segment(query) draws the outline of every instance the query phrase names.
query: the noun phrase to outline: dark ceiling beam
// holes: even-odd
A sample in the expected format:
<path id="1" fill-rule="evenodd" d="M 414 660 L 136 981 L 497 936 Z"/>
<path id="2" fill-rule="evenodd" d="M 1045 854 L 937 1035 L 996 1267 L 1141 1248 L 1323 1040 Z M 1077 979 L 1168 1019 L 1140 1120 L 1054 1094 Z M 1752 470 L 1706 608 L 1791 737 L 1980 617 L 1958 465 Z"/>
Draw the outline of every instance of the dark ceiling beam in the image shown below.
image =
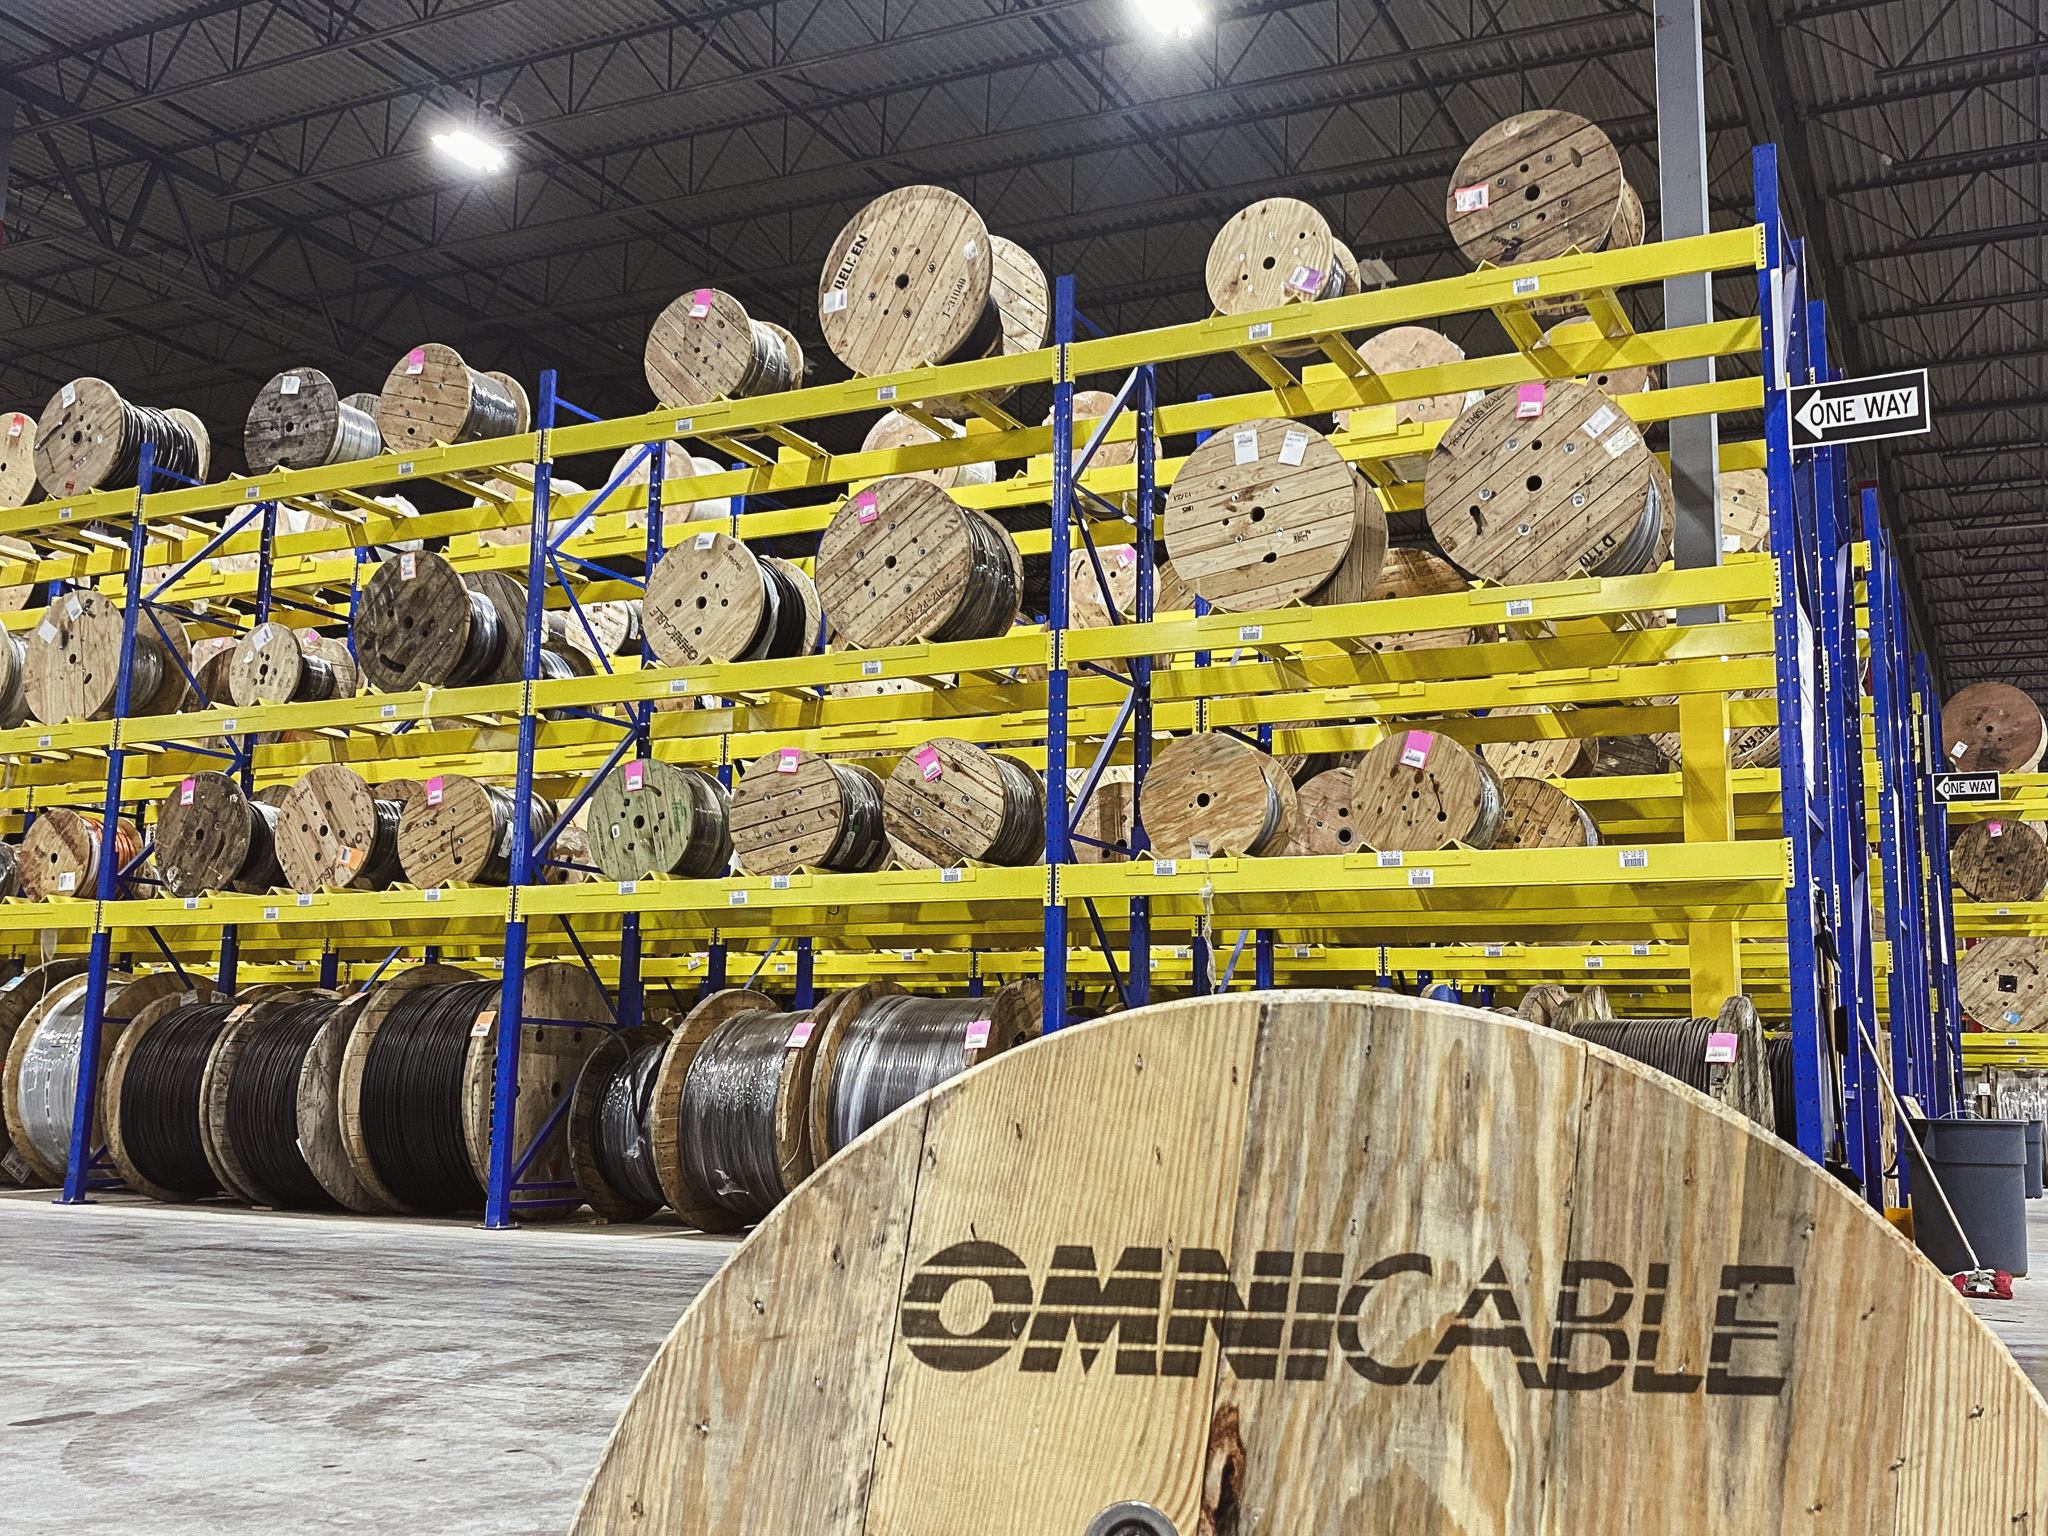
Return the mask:
<path id="1" fill-rule="evenodd" d="M 2048 221 L 2038 221 L 1981 229 L 1948 231 L 1914 238 L 1892 247 L 1853 253 L 1847 259 L 1851 265 L 1865 265 L 1887 260 L 1906 259 L 1916 255 L 2035 239 L 2048 232 Z"/>
<path id="2" fill-rule="evenodd" d="M 2048 158 L 2048 137 L 2023 143 L 1988 147 L 1955 153 L 1893 162 L 1881 175 L 1835 184 L 1828 189 L 1830 195 L 1850 195 L 1879 192 L 1906 185 L 2041 164 Z"/>
<path id="3" fill-rule="evenodd" d="M 1861 317 L 1864 324 L 1883 324 L 1904 322 L 1940 315 L 1975 312 L 1979 310 L 2037 303 L 2048 300 L 2048 287 L 2001 294 L 1977 295 L 1964 295 L 1903 308 L 1871 312 Z"/>

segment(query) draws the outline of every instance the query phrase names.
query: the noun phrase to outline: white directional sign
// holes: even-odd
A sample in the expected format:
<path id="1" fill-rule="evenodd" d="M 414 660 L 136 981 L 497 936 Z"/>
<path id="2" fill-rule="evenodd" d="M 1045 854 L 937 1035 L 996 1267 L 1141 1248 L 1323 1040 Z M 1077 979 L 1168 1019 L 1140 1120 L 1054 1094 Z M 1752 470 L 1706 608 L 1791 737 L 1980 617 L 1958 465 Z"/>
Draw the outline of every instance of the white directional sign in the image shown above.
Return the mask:
<path id="1" fill-rule="evenodd" d="M 1985 774 L 1938 773 L 1933 776 L 1936 802 L 1945 804 L 1967 801 L 1999 801 L 2002 797 L 2001 776 L 1996 773 Z"/>
<path id="2" fill-rule="evenodd" d="M 1794 387 L 1787 393 L 1792 448 L 1814 448 L 1834 444 L 1927 432 L 1932 428 L 1927 370 Z"/>

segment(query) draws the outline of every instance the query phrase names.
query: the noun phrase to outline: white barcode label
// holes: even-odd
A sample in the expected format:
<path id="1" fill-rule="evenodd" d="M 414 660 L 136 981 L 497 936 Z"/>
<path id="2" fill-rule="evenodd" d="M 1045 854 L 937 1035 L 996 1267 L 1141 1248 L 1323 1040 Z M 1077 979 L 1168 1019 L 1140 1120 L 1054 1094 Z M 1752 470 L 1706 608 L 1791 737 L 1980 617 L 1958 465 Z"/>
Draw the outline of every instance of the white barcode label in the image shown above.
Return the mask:
<path id="1" fill-rule="evenodd" d="M 847 292 L 843 289 L 833 289 L 824 295 L 821 304 L 821 312 L 825 314 L 839 313 L 846 309 L 848 300 Z"/>
<path id="2" fill-rule="evenodd" d="M 670 679 L 668 686 L 668 692 L 672 695 L 688 694 L 691 686 L 688 679 Z"/>
<path id="3" fill-rule="evenodd" d="M 58 881 L 58 890 L 63 891 L 71 891 L 76 888 L 77 878 L 75 872 L 65 871 L 60 873 Z"/>
<path id="4" fill-rule="evenodd" d="M 1631 954 L 1636 957 L 1649 957 L 1651 948 L 1648 943 L 1632 943 L 1631 948 Z"/>
<path id="5" fill-rule="evenodd" d="M 673 431 L 680 433 L 690 431 L 693 427 L 694 417 L 685 417 L 674 420 Z"/>
<path id="6" fill-rule="evenodd" d="M 963 877 L 963 871 L 958 868 L 949 868 L 941 870 L 941 883 L 959 883 Z"/>
<path id="7" fill-rule="evenodd" d="M 1586 955 L 1584 959 L 1584 967 L 1589 970 L 1595 970 L 1604 968 L 1604 958 L 1596 955 Z"/>
<path id="8" fill-rule="evenodd" d="M 1738 535 L 1730 534 L 1724 534 L 1722 538 L 1722 553 L 1731 553 L 1738 552 L 1741 548 L 1742 541 Z"/>
<path id="9" fill-rule="evenodd" d="M 280 914 L 280 909 L 275 906 L 267 906 L 262 909 L 264 921 L 276 921 Z"/>
<path id="10" fill-rule="evenodd" d="M 380 708 L 380 718 L 388 720 L 397 718 L 398 713 L 398 706 L 394 704 L 382 704 Z"/>
<path id="11" fill-rule="evenodd" d="M 1610 404 L 1603 404 L 1584 424 L 1581 430 L 1589 436 L 1597 438 L 1606 431 L 1618 418 L 1618 411 Z"/>
<path id="12" fill-rule="evenodd" d="M 296 905 L 301 908 L 307 908 L 313 905 L 313 898 L 312 894 L 302 893 L 295 897 Z"/>
<path id="13" fill-rule="evenodd" d="M 1486 210 L 1490 205 L 1490 189 L 1487 182 L 1454 189 L 1454 212 L 1460 214 Z"/>
<path id="14" fill-rule="evenodd" d="M 1289 431 L 1284 435 L 1282 447 L 1278 456 L 1280 463 L 1291 466 L 1298 466 L 1302 464 L 1308 444 L 1308 437 L 1306 433 L 1297 431 Z"/>
<path id="15" fill-rule="evenodd" d="M 1484 948 L 1484 956 L 1489 959 L 1500 958 L 1504 955 L 1504 946 L 1499 944 L 1486 944 Z"/>
<path id="16" fill-rule="evenodd" d="M 1293 957 L 1299 959 L 1306 959 L 1312 957 L 1312 947 L 1307 945 L 1297 945 L 1292 948 Z"/>
<path id="17" fill-rule="evenodd" d="M 1617 458 L 1633 446 L 1638 441 L 1632 428 L 1623 426 L 1602 441 L 1602 445 L 1610 457 Z"/>
<path id="18" fill-rule="evenodd" d="M 1507 618 L 1511 619 L 1532 617 L 1533 613 L 1533 600 L 1529 599 L 1508 600 L 1505 605 L 1505 613 Z"/>
<path id="19" fill-rule="evenodd" d="M 68 407 L 76 403 L 77 397 L 76 385 L 72 383 L 65 383 L 60 392 L 60 398 L 63 406 Z"/>
<path id="20" fill-rule="evenodd" d="M 1270 322 L 1261 322 L 1251 325 L 1248 329 L 1248 336 L 1251 341 L 1261 341 L 1270 339 L 1272 332 L 1272 326 Z"/>
<path id="21" fill-rule="evenodd" d="M 1398 868 L 1404 865 L 1404 852 L 1397 850 L 1377 850 L 1376 855 L 1377 868 Z"/>
<path id="22" fill-rule="evenodd" d="M 470 1034 L 472 1039 L 482 1039 L 488 1036 L 497 1016 L 496 1010 L 485 1009 L 479 1012 L 475 1017 Z"/>
<path id="23" fill-rule="evenodd" d="M 637 879 L 618 882 L 617 890 L 619 895 L 632 895 L 637 894 Z"/>
<path id="24" fill-rule="evenodd" d="M 298 394 L 300 387 L 300 377 L 295 374 L 286 374 L 280 382 L 280 393 L 287 396 Z"/>
<path id="25" fill-rule="evenodd" d="M 894 401 L 897 397 L 897 387 L 893 385 L 877 387 L 876 399 L 881 402 Z"/>
<path id="26" fill-rule="evenodd" d="M 1540 288 L 1540 280 L 1536 275 L 1515 278 L 1511 289 L 1515 297 L 1522 297 L 1536 294 Z"/>
<path id="27" fill-rule="evenodd" d="M 1263 639 L 1263 626 L 1257 624 L 1241 626 L 1238 633 L 1239 642 L 1254 642 Z"/>
<path id="28" fill-rule="evenodd" d="M 1258 435 L 1255 429 L 1235 430 L 1233 438 L 1234 462 L 1239 465 L 1257 462 L 1259 456 Z"/>
<path id="29" fill-rule="evenodd" d="M 777 875 L 770 878 L 770 884 L 771 890 L 786 890 L 791 888 L 790 875 Z"/>
<path id="30" fill-rule="evenodd" d="M 52 643 L 57 640 L 60 630 L 46 618 L 38 625 L 37 632 L 39 638 L 46 643 Z"/>
<path id="31" fill-rule="evenodd" d="M 239 720 L 235 717 L 227 717 L 222 722 L 222 728 L 224 732 L 234 732 L 237 728 Z"/>
<path id="32" fill-rule="evenodd" d="M 1211 857 L 1211 844 L 1208 839 L 1191 837 L 1189 841 L 1190 857 L 1198 859 L 1206 859 Z"/>
<path id="33" fill-rule="evenodd" d="M 717 537 L 715 531 L 708 531 L 697 534 L 693 541 L 693 549 L 697 552 L 701 552 L 711 549 Z"/>
<path id="34" fill-rule="evenodd" d="M 1173 859 L 1155 859 L 1153 863 L 1153 874 L 1160 876 L 1171 876 L 1177 874 L 1177 861 Z"/>
<path id="35" fill-rule="evenodd" d="M 438 889 L 428 889 L 422 893 L 425 900 L 429 903 L 439 903 L 443 893 Z"/>
<path id="36" fill-rule="evenodd" d="M 749 892 L 745 890 L 735 890 L 728 893 L 728 906 L 740 906 L 748 904 Z"/>
<path id="37" fill-rule="evenodd" d="M 400 564 L 400 575 L 402 580 L 410 581 L 416 578 L 417 570 L 417 561 L 416 554 L 412 552 L 406 552 L 401 555 Z"/>
<path id="38" fill-rule="evenodd" d="M 191 911 L 197 911 L 200 905 L 200 898 L 196 897 L 185 897 L 183 901 L 184 910 Z"/>
<path id="39" fill-rule="evenodd" d="M 971 261 L 977 258 L 980 253 L 978 243 L 970 238 L 964 245 L 962 249 L 964 258 Z"/>
<path id="40" fill-rule="evenodd" d="M 1619 867 L 1626 869 L 1646 869 L 1649 861 L 1647 848 L 1624 848 L 1619 851 Z"/>
<path id="41" fill-rule="evenodd" d="M 1407 883 L 1412 887 L 1422 887 L 1433 886 L 1435 871 L 1431 868 L 1424 867 L 1408 870 Z"/>
<path id="42" fill-rule="evenodd" d="M 878 677 L 882 675 L 883 669 L 883 663 L 878 660 L 869 660 L 861 662 L 861 676 L 866 677 Z"/>
<path id="43" fill-rule="evenodd" d="M 38 745 L 47 748 L 52 744 L 53 737 L 49 734 L 41 734 L 38 738 Z"/>

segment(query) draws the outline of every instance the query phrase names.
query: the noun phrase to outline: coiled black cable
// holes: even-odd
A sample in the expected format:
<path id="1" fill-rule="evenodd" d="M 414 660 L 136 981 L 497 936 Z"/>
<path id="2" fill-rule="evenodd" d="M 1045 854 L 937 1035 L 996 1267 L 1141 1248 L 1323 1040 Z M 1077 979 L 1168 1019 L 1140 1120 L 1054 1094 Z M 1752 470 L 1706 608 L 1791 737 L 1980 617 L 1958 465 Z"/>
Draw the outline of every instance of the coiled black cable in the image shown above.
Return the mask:
<path id="1" fill-rule="evenodd" d="M 503 655 L 504 637 L 496 606 L 486 594 L 472 588 L 467 591 L 470 620 L 462 650 L 455 665 L 448 674 L 445 686 L 457 686 L 475 682 L 496 668 Z"/>
<path id="2" fill-rule="evenodd" d="M 786 1194 L 776 1133 L 776 1110 L 793 1026 L 808 1014 L 791 1015 L 767 1010 L 751 1010 L 731 1015 L 701 1045 L 681 1088 L 679 1150 L 683 1176 L 693 1192 L 750 1222 L 762 1219 Z"/>
<path id="3" fill-rule="evenodd" d="M 96 489 L 134 485 L 139 477 L 140 450 L 146 443 L 155 446 L 154 468 L 195 481 L 202 479 L 201 448 L 194 434 L 165 410 L 134 405 L 122 400 L 123 432 L 120 448 L 105 479 Z"/>
<path id="4" fill-rule="evenodd" d="M 1615 1051 L 1674 1077 L 1703 1092 L 1713 1092 L 1712 1068 L 1706 1059 L 1709 1035 L 1724 1028 L 1715 1018 L 1674 1018 L 1578 1020 L 1571 1029 L 1574 1036 Z"/>
<path id="5" fill-rule="evenodd" d="M 960 601 L 950 615 L 925 638 L 937 642 L 999 637 L 1007 631 L 1016 614 L 1020 597 L 1017 567 L 1011 559 L 1009 537 L 993 520 L 970 509 L 958 510 L 965 524 L 971 562 Z"/>
<path id="6" fill-rule="evenodd" d="M 245 857 L 233 880 L 234 885 L 248 887 L 253 894 L 281 887 L 287 883 L 277 856 L 275 834 L 278 811 L 275 806 L 245 796 L 243 804 L 248 815 L 248 831 Z"/>
<path id="7" fill-rule="evenodd" d="M 1780 1138 L 1793 1145 L 1798 1145 L 1798 1119 L 1793 1060 L 1792 1039 L 1789 1034 L 1775 1034 L 1767 1037 L 1767 1062 L 1774 1094 L 1775 1130 Z"/>
<path id="8" fill-rule="evenodd" d="M 393 1005 L 371 1043 L 364 1062 L 360 1098 L 361 1125 L 371 1162 L 384 1186 L 399 1202 L 419 1212 L 439 1215 L 481 1206 L 485 1192 L 470 1161 L 464 1129 L 464 1074 L 472 1028 L 480 1012 L 495 1007 L 501 985 L 494 981 L 414 987 Z"/>
<path id="9" fill-rule="evenodd" d="M 206 1156 L 202 1130 L 201 1091 L 208 1058 L 235 1004 L 224 1001 L 187 1004 L 163 1016 L 140 1037 L 127 1065 L 120 1100 L 123 1143 L 130 1161 L 146 1181 L 182 1196 L 197 1198 L 218 1192 L 219 1183 Z"/>
<path id="10" fill-rule="evenodd" d="M 838 837 L 820 864 L 825 869 L 842 872 L 864 872 L 872 870 L 888 848 L 880 783 L 870 772 L 856 765 L 827 761 L 827 765 L 841 784 L 842 817 Z"/>
<path id="11" fill-rule="evenodd" d="M 483 789 L 492 809 L 493 837 L 491 854 L 474 883 L 503 885 L 509 882 L 511 868 L 513 792 L 498 785 L 484 784 Z M 530 794 L 527 815 L 530 851 L 538 847 L 540 840 L 554 824 L 556 809 L 552 802 L 536 794 Z"/>
<path id="12" fill-rule="evenodd" d="M 366 855 L 361 869 L 350 883 L 351 887 L 370 890 L 386 888 L 403 874 L 398 841 L 398 830 L 404 807 L 401 801 L 372 798 L 374 828 L 371 846 Z"/>
<path id="13" fill-rule="evenodd" d="M 656 1080 L 670 1041 L 666 1038 L 648 1043 L 630 1054 L 607 1081 L 598 1106 L 594 1139 L 598 1170 L 608 1186 L 636 1201 L 657 1207 L 668 1203 L 656 1172 L 649 1120 Z"/>
<path id="14" fill-rule="evenodd" d="M 291 1004 L 259 1024 L 242 1042 L 228 1086 L 226 1112 L 228 1139 L 259 1191 L 291 1209 L 330 1209 L 338 1206 L 306 1164 L 298 1134 L 297 1093 L 308 1051 L 341 999 L 322 995 Z"/>
<path id="15" fill-rule="evenodd" d="M 788 659 L 807 654 L 809 634 L 803 595 L 796 579 L 770 559 L 756 557 L 756 565 L 761 575 L 765 598 L 762 619 L 749 647 L 739 660 Z"/>
<path id="16" fill-rule="evenodd" d="M 836 1152 L 910 1100 L 965 1070 L 969 1025 L 989 1022 L 993 998 L 934 998 L 892 994 L 875 999 L 847 1024 L 834 1065 L 828 1107 L 829 1150 Z"/>

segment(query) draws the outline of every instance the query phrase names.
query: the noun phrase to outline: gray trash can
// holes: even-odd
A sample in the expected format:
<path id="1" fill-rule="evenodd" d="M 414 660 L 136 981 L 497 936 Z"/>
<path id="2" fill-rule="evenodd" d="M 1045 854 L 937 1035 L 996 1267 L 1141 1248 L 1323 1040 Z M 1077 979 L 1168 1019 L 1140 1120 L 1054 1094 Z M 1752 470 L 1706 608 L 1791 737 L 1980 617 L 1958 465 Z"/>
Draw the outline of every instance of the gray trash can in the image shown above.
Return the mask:
<path id="1" fill-rule="evenodd" d="M 2043 1151 L 2044 1123 L 2040 1118 L 2027 1121 L 2027 1159 L 2024 1171 L 2026 1198 L 2030 1200 L 2041 1198 L 2044 1192 L 2043 1179 Z"/>
<path id="2" fill-rule="evenodd" d="M 1910 1122 L 1982 1266 L 2024 1276 L 2028 1263 L 2025 1204 L 2029 1122 L 2019 1120 L 1947 1119 Z M 1943 1273 L 1957 1273 L 1970 1267 L 1969 1255 L 1928 1179 L 1925 1168 L 1916 1157 L 1911 1163 L 1911 1207 L 1918 1246 Z"/>

